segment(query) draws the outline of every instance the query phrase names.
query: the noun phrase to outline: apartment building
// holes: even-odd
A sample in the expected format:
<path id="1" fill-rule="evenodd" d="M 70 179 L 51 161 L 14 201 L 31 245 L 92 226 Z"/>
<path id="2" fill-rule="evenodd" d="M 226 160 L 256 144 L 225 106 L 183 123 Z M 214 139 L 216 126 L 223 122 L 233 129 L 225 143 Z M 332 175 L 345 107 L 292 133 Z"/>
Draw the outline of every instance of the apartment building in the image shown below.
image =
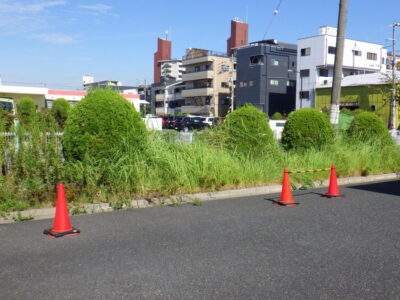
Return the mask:
<path id="1" fill-rule="evenodd" d="M 236 78 L 235 61 L 234 57 L 229 57 L 225 54 L 203 49 L 190 48 L 186 50 L 186 55 L 183 57 L 182 64 L 186 69 L 182 76 L 182 81 L 184 82 L 185 88 L 182 92 L 185 101 L 181 108 L 181 113 L 187 113 L 196 115 L 221 117 L 227 114 L 231 106 L 231 97 Z"/>
<path id="2" fill-rule="evenodd" d="M 154 54 L 154 83 L 160 83 L 161 81 L 161 66 L 160 61 L 170 60 L 171 58 L 171 41 L 166 39 L 161 38 L 157 38 L 157 50 Z"/>
<path id="3" fill-rule="evenodd" d="M 272 115 L 276 112 L 283 114 L 287 114 L 295 109 L 296 87 L 296 72 L 297 46 L 294 44 L 283 43 L 276 40 L 265 40 L 252 43 L 246 46 L 236 48 L 237 66 L 237 78 L 235 92 L 235 107 L 250 103 L 268 115 Z"/>
<path id="4" fill-rule="evenodd" d="M 297 80 L 296 107 L 298 109 L 304 107 L 315 107 L 315 88 L 318 86 L 330 85 L 333 78 L 333 71 L 336 49 L 336 43 L 337 29 L 333 27 L 325 26 L 319 28 L 319 34 L 315 36 L 298 39 L 298 46 L 297 63 L 298 67 Z M 386 72 L 387 51 L 382 45 L 354 40 L 349 39 L 345 39 L 343 65 L 343 76 L 347 76 L 361 74 L 367 74 L 377 72 Z"/>
<path id="5" fill-rule="evenodd" d="M 185 69 L 182 65 L 182 60 L 178 59 L 170 59 L 168 60 L 163 60 L 158 63 L 160 63 L 161 75 L 161 82 L 163 81 L 167 81 L 171 80 L 180 81 L 182 80 L 182 73 L 183 73 Z"/>
<path id="6" fill-rule="evenodd" d="M 158 84 L 153 84 L 152 89 L 152 95 L 154 106 L 152 113 L 158 115 L 158 116 L 175 114 L 182 113 L 181 108 L 185 101 L 182 95 L 182 90 L 186 87 L 182 81 L 165 81 Z"/>

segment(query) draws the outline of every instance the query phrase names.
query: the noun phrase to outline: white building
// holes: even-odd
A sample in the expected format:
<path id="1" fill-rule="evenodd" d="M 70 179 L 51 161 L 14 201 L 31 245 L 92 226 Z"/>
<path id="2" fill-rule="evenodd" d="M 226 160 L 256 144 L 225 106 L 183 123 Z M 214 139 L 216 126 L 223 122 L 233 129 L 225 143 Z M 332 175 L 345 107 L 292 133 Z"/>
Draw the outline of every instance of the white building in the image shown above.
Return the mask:
<path id="1" fill-rule="evenodd" d="M 297 68 L 296 109 L 307 107 L 314 107 L 315 103 L 315 86 L 331 85 L 333 77 L 333 72 L 336 48 L 336 43 L 337 29 L 333 27 L 324 26 L 319 28 L 319 35 L 300 39 L 298 41 Z M 387 51 L 382 45 L 354 40 L 345 39 L 343 62 L 343 76 L 373 73 L 386 71 L 386 65 Z"/>
<path id="2" fill-rule="evenodd" d="M 186 87 L 181 80 L 176 82 L 171 82 L 170 84 L 164 83 L 157 86 L 153 87 L 155 96 L 155 115 L 161 115 L 176 114 L 182 112 L 181 107 L 185 101 L 182 95 L 182 90 Z"/>
<path id="3" fill-rule="evenodd" d="M 178 81 L 182 80 L 182 73 L 183 73 L 185 69 L 182 65 L 182 60 L 178 59 L 172 59 L 168 60 L 163 60 L 158 63 L 160 63 L 161 75 L 161 81 L 165 81 L 172 80 Z"/>

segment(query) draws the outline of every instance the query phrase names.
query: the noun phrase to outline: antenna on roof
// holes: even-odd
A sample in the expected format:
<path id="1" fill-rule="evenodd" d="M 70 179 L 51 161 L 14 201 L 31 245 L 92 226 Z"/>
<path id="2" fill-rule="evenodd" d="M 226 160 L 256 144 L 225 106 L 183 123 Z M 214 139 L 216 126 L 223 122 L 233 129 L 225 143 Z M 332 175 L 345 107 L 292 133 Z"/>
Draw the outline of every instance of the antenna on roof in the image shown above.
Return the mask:
<path id="1" fill-rule="evenodd" d="M 169 30 L 165 30 L 165 34 L 167 41 L 168 39 Z"/>

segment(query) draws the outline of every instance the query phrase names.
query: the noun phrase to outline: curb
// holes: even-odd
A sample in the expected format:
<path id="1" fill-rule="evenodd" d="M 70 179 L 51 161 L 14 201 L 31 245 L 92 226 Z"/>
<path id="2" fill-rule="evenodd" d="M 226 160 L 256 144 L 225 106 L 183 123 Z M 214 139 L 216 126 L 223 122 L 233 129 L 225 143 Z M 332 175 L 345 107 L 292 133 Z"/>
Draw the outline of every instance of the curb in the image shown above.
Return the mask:
<path id="1" fill-rule="evenodd" d="M 143 208 L 168 205 L 173 206 L 177 206 L 188 203 L 192 203 L 197 200 L 204 201 L 208 201 L 242 197 L 277 193 L 281 192 L 282 185 L 272 185 L 268 186 L 264 186 L 230 190 L 211 192 L 188 194 L 160 198 L 144 199 L 137 199 L 129 201 L 118 208 L 114 207 L 107 203 L 86 204 L 70 208 L 70 214 L 74 215 L 83 214 L 88 214 L 106 212 L 122 209 L 122 210 L 129 209 Z M 0 224 L 14 223 L 22 218 L 38 220 L 45 219 L 50 219 L 54 217 L 55 212 L 55 208 L 43 208 L 41 209 L 34 209 L 17 212 L 12 212 L 5 216 L 0 216 Z M 338 185 L 345 185 L 363 183 L 384 181 L 400 179 L 400 172 L 394 173 L 376 175 L 338 178 Z M 329 187 L 329 180 L 313 181 L 313 188 Z"/>

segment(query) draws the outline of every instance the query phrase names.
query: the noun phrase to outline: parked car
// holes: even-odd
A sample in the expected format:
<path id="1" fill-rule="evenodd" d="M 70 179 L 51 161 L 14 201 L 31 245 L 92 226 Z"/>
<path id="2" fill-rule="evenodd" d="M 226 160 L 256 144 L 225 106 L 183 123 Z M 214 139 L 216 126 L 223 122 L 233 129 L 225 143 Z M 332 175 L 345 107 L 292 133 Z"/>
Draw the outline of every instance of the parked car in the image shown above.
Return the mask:
<path id="1" fill-rule="evenodd" d="M 218 124 L 218 118 L 214 117 L 202 117 L 202 122 L 206 124 L 211 127 L 212 126 L 214 126 Z"/>
<path id="2" fill-rule="evenodd" d="M 173 129 L 178 130 L 182 130 L 182 129 L 184 125 L 184 117 L 180 116 L 181 117 L 175 117 L 174 121 L 173 122 Z"/>
<path id="3" fill-rule="evenodd" d="M 168 116 L 167 121 L 167 129 L 174 129 L 175 116 Z"/>
<path id="4" fill-rule="evenodd" d="M 183 129 L 187 128 L 189 130 L 200 130 L 208 127 L 210 126 L 202 121 L 202 117 L 195 117 L 189 118 L 185 117 L 183 121 Z"/>
<path id="5" fill-rule="evenodd" d="M 170 116 L 162 116 L 162 129 L 167 129 L 168 127 L 168 117 Z"/>

